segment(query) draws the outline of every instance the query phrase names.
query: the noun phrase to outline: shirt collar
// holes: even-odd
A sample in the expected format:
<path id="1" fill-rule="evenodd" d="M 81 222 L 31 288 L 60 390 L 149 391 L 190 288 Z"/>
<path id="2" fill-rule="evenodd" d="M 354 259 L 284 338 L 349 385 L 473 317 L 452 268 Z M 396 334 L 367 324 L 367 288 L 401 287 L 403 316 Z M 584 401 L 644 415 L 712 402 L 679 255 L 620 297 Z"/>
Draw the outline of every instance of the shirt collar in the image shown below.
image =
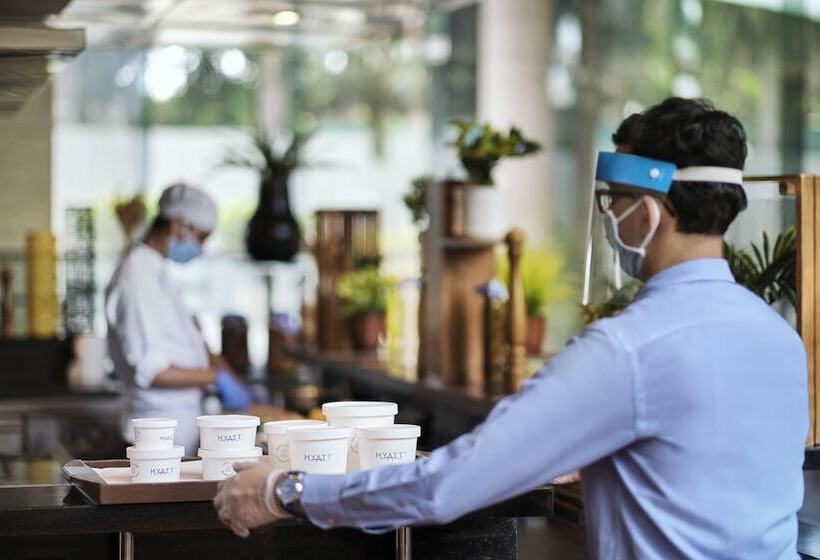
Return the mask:
<path id="1" fill-rule="evenodd" d="M 715 281 L 735 283 L 735 280 L 731 272 L 727 261 L 722 258 L 704 258 L 690 260 L 674 265 L 659 272 L 650 278 L 645 285 L 646 288 L 659 287 L 676 284 L 698 282 Z"/>
<path id="2" fill-rule="evenodd" d="M 154 249 L 143 243 L 140 243 L 132 249 L 142 262 L 142 265 L 146 267 L 153 272 L 162 273 L 165 269 L 165 257 L 160 253 Z"/>

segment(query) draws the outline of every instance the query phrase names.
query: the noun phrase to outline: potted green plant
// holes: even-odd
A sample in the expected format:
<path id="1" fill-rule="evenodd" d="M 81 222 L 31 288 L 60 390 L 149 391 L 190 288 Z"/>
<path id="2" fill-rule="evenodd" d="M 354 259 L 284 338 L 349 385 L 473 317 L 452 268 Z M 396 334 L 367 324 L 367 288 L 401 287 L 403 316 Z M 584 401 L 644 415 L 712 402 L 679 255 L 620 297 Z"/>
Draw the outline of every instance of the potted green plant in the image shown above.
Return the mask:
<path id="1" fill-rule="evenodd" d="M 343 274 L 337 282 L 336 291 L 342 302 L 342 310 L 350 320 L 352 342 L 355 349 L 360 350 L 377 350 L 381 338 L 385 330 L 385 317 L 391 284 L 390 280 L 382 276 L 377 267 L 368 267 L 363 269 Z"/>
<path id="2" fill-rule="evenodd" d="M 749 249 L 740 249 L 729 243 L 724 242 L 723 252 L 736 281 L 772 305 L 784 300 L 795 307 L 797 298 L 796 277 L 797 256 L 796 247 L 796 235 L 794 227 L 791 226 L 779 234 L 772 246 L 767 232 L 763 233 L 761 246 L 751 243 Z"/>
<path id="3" fill-rule="evenodd" d="M 581 320 L 584 325 L 588 325 L 599 319 L 616 316 L 624 310 L 635 298 L 642 284 L 637 281 L 629 281 L 620 288 L 610 287 L 611 296 L 603 303 L 582 305 L 581 310 Z"/>
<path id="4" fill-rule="evenodd" d="M 521 259 L 521 274 L 527 318 L 526 349 L 529 355 L 540 354 L 547 334 L 547 312 L 549 304 L 569 297 L 572 293 L 572 287 L 565 270 L 565 257 L 559 252 L 541 249 L 526 252 Z M 509 275 L 507 258 L 499 258 L 497 266 L 499 275 L 507 284 Z"/>
<path id="5" fill-rule="evenodd" d="M 525 138 L 518 128 L 512 127 L 506 134 L 492 128 L 489 124 L 472 121 L 457 120 L 453 122 L 458 131 L 456 139 L 450 144 L 457 148 L 459 158 L 466 172 L 470 187 L 465 190 L 463 196 L 463 214 L 464 234 L 471 237 L 495 239 L 501 239 L 509 227 L 505 220 L 504 200 L 499 191 L 494 188 L 493 171 L 501 159 L 509 157 L 521 157 L 538 152 L 541 148 L 541 144 Z"/>
<path id="6" fill-rule="evenodd" d="M 429 218 L 427 211 L 426 202 L 427 192 L 430 187 L 435 181 L 431 175 L 422 175 L 412 179 L 410 189 L 403 197 L 403 201 L 411 214 L 413 222 L 420 230 L 426 229 Z"/>
<path id="7" fill-rule="evenodd" d="M 302 151 L 311 134 L 295 132 L 290 141 L 284 149 L 278 149 L 273 137 L 261 130 L 257 130 L 247 145 L 241 149 L 230 151 L 223 161 L 223 165 L 249 168 L 258 172 L 260 176 L 259 200 L 258 205 L 248 224 L 245 239 L 247 250 L 252 259 L 290 262 L 300 249 L 301 235 L 298 224 L 291 210 L 289 198 L 289 180 L 292 173 L 297 169 L 305 165 L 302 155 Z"/>

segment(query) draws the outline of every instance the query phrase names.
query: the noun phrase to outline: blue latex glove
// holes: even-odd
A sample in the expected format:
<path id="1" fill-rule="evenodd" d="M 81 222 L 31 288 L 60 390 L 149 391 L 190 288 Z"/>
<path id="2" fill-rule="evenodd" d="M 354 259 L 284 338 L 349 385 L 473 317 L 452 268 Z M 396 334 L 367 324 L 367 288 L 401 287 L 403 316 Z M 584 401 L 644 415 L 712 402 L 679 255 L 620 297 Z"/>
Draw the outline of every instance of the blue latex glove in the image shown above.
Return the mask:
<path id="1" fill-rule="evenodd" d="M 216 392 L 224 408 L 231 410 L 245 410 L 251 405 L 252 395 L 247 387 L 226 371 L 221 369 L 217 371 L 215 382 Z"/>

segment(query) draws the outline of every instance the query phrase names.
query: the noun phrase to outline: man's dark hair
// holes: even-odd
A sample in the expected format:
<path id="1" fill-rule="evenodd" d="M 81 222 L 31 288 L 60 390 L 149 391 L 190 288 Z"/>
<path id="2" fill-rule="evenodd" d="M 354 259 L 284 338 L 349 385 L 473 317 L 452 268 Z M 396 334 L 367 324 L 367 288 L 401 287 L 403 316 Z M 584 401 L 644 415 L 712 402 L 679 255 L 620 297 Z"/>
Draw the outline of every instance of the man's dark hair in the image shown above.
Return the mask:
<path id="1" fill-rule="evenodd" d="M 153 220 L 148 230 L 148 234 L 162 234 L 166 233 L 170 230 L 171 222 L 169 219 L 158 214 Z"/>
<path id="2" fill-rule="evenodd" d="M 636 155 L 672 162 L 679 168 L 691 166 L 716 166 L 743 169 L 747 154 L 746 135 L 741 123 L 734 116 L 716 109 L 708 100 L 686 99 L 671 97 L 641 113 L 633 114 L 624 120 L 611 138 L 617 146 L 627 147 Z M 677 218 L 677 230 L 682 233 L 723 235 L 733 220 L 748 205 L 745 193 L 739 185 L 711 182 L 672 182 L 667 198 Z"/>

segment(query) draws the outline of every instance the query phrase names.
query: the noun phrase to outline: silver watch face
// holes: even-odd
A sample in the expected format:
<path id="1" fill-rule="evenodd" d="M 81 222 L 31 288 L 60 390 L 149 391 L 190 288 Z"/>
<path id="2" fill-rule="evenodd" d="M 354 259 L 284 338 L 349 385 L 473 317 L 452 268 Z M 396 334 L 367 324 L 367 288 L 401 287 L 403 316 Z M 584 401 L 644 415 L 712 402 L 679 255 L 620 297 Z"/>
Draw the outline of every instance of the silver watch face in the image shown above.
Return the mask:
<path id="1" fill-rule="evenodd" d="M 299 481 L 285 476 L 276 487 L 275 492 L 277 497 L 285 507 L 286 507 L 299 501 L 301 497 L 303 489 L 303 484 Z"/>

